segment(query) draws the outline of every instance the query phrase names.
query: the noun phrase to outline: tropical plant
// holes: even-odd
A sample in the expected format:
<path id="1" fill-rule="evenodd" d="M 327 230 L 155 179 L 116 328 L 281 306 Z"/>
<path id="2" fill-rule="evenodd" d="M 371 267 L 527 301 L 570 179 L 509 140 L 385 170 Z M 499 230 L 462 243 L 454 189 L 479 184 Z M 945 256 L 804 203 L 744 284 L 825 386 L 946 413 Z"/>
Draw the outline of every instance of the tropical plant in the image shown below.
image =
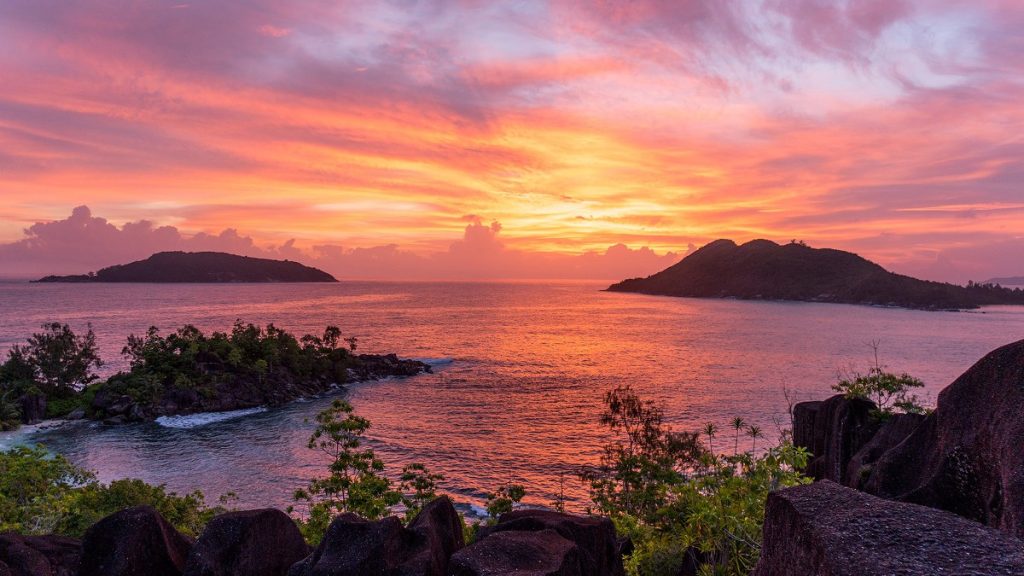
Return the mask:
<path id="1" fill-rule="evenodd" d="M 612 514 L 623 513 L 644 519 L 650 518 L 666 503 L 667 487 L 680 481 L 699 464 L 707 451 L 700 442 L 698 433 L 676 433 L 663 423 L 663 411 L 652 402 L 643 400 L 629 385 L 617 387 L 605 395 L 605 410 L 600 421 L 618 436 L 604 447 L 600 464 L 582 469 L 580 476 L 588 486 L 592 500 L 601 513 Z"/>
<path id="2" fill-rule="evenodd" d="M 808 453 L 784 441 L 758 454 L 756 441 L 764 436 L 760 428 L 736 417 L 731 424 L 734 429 L 734 455 L 716 455 L 710 448 L 719 428 L 711 422 L 701 430 L 708 444 L 701 443 L 701 433 L 678 434 L 663 422 L 662 409 L 642 399 L 628 387 L 619 387 L 605 396 L 606 410 L 601 420 L 617 436 L 606 445 L 600 464 L 584 470 L 582 477 L 589 482 L 591 499 L 599 510 L 612 518 L 619 532 L 631 538 L 636 548 L 625 562 L 630 576 L 675 576 L 686 566 L 699 566 L 700 575 L 748 575 L 759 554 L 765 503 L 769 491 L 810 481 L 798 471 L 806 465 Z M 750 452 L 739 452 L 739 437 L 742 432 L 752 439 Z"/>
<path id="3" fill-rule="evenodd" d="M 298 519 L 300 527 L 308 541 L 314 544 L 318 543 L 336 514 L 349 511 L 368 519 L 378 519 L 401 500 L 401 493 L 391 490 L 391 481 L 382 474 L 384 467 L 383 461 L 376 457 L 372 449 L 363 449 L 361 439 L 370 426 L 370 421 L 355 414 L 352 405 L 338 398 L 329 408 L 316 415 L 316 426 L 307 447 L 329 456 L 328 476 L 311 480 L 307 488 L 295 491 L 294 499 L 306 506 L 306 517 Z"/>
<path id="4" fill-rule="evenodd" d="M 90 325 L 85 336 L 77 336 L 67 324 L 54 322 L 42 325 L 43 332 L 32 334 L 26 346 L 12 348 L 8 362 L 18 359 L 32 369 L 32 377 L 45 393 L 76 391 L 99 378 L 93 370 L 104 365 L 98 354 L 94 333 Z"/>
<path id="5" fill-rule="evenodd" d="M 496 492 L 489 494 L 486 502 L 485 507 L 492 522 L 496 521 L 502 514 L 512 511 L 516 505 L 525 497 L 526 491 L 523 485 L 510 482 L 499 488 Z"/>
<path id="6" fill-rule="evenodd" d="M 927 410 L 921 405 L 917 396 L 911 393 L 911 389 L 924 387 L 923 381 L 906 373 L 899 374 L 888 372 L 878 359 L 878 343 L 873 343 L 874 355 L 874 362 L 866 374 L 856 372 L 845 378 L 840 379 L 838 383 L 832 386 L 833 390 L 842 394 L 848 398 L 865 398 L 875 403 L 877 415 L 884 418 L 898 411 L 909 413 L 923 413 Z"/>
<path id="7" fill-rule="evenodd" d="M 163 485 L 154 486 L 137 479 L 118 480 L 106 485 L 99 483 L 91 472 L 74 465 L 62 456 L 49 454 L 41 447 L 21 447 L 0 452 L 0 532 L 11 531 L 28 534 L 58 534 L 81 537 L 87 528 L 99 519 L 125 508 L 141 505 L 152 506 L 180 531 L 192 536 L 198 535 L 207 521 L 225 508 L 207 506 L 201 491 L 181 496 L 167 490 Z"/>
<path id="8" fill-rule="evenodd" d="M 431 473 L 426 466 L 420 463 L 413 463 L 403 467 L 400 483 L 401 500 L 406 509 L 405 515 L 407 520 L 411 520 L 424 506 L 437 497 L 437 484 L 445 478 L 439 474 Z"/>

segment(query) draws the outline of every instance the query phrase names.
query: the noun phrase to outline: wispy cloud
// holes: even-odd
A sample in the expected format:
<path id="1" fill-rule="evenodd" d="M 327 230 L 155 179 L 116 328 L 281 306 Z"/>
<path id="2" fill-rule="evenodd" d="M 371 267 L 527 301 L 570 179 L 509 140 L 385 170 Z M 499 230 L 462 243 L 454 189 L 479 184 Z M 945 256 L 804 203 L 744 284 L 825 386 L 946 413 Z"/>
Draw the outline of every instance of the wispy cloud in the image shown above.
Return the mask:
<path id="1" fill-rule="evenodd" d="M 1024 216 L 1017 209 L 1024 170 L 1023 6 L 999 0 L 765 0 L 737 3 L 702 0 L 458 2 L 269 2 L 118 3 L 11 0 L 0 7 L 0 240 L 18 244 L 35 221 L 56 220 L 83 201 L 120 225 L 142 219 L 174 227 L 183 240 L 232 228 L 246 230 L 255 246 L 278 246 L 295 237 L 292 248 L 381 261 L 387 253 L 433 266 L 466 231 L 466 213 L 504 225 L 496 234 L 506 258 L 525 253 L 600 254 L 617 242 L 665 253 L 718 237 L 790 239 L 857 250 L 898 269 L 951 280 L 1024 273 L 1024 264 L 998 252 L 1020 239 Z"/>

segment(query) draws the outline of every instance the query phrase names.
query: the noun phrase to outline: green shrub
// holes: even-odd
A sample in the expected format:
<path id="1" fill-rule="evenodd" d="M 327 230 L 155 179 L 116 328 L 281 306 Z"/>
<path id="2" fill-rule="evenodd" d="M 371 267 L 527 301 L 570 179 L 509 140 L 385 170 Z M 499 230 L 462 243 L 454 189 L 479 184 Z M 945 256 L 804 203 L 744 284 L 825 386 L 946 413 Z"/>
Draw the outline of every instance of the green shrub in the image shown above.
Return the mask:
<path id="1" fill-rule="evenodd" d="M 11 531 L 27 534 L 58 534 L 81 537 L 89 526 L 103 517 L 129 507 L 141 505 L 151 505 L 181 532 L 195 537 L 213 516 L 224 511 L 223 507 L 208 507 L 200 491 L 182 496 L 167 491 L 163 485 L 154 486 L 137 479 L 118 480 L 106 485 L 97 482 L 92 473 L 72 464 L 62 456 L 49 454 L 41 447 L 17 447 L 0 453 L 0 532 Z"/>
<path id="2" fill-rule="evenodd" d="M 717 455 L 711 450 L 718 428 L 709 424 L 703 428 L 709 445 L 705 446 L 697 432 L 678 434 L 664 423 L 661 408 L 640 398 L 629 386 L 617 388 L 605 396 L 606 410 L 601 419 L 617 436 L 605 447 L 601 462 L 580 474 L 588 483 L 595 507 L 612 518 L 620 534 L 631 537 L 635 548 L 625 563 L 630 576 L 676 576 L 685 563 L 700 563 L 702 575 L 748 575 L 759 555 L 765 504 L 769 491 L 810 481 L 798 472 L 807 462 L 808 453 L 785 442 L 757 454 L 757 440 L 762 437 L 761 430 L 735 418 L 732 456 Z M 751 440 L 749 451 L 740 452 L 740 431 Z"/>

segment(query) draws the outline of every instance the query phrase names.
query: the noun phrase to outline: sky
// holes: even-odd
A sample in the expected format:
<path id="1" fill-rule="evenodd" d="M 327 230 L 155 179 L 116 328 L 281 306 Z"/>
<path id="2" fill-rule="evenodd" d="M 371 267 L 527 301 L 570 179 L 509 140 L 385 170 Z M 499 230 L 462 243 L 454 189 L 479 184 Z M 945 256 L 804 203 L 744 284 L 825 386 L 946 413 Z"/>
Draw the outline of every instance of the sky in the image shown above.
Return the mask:
<path id="1" fill-rule="evenodd" d="M 898 272 L 955 283 L 1024 273 L 1024 2 L 1006 0 L 593 0 L 574 0 L 200 1 L 4 0 L 0 10 L 0 277 L 85 272 L 169 249 L 212 249 L 301 260 L 346 278 L 617 278 L 651 274 L 716 238 L 791 240 L 854 251 Z"/>

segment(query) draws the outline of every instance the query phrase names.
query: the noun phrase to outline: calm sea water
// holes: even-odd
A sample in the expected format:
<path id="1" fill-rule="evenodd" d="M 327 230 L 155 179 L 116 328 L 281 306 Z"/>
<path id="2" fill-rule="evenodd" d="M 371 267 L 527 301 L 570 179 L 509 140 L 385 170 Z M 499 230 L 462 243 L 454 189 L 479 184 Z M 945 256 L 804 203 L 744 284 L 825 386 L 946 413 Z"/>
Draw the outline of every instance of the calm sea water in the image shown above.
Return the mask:
<path id="1" fill-rule="evenodd" d="M 297 333 L 318 332 L 330 323 L 359 338 L 360 349 L 429 360 L 437 366 L 434 375 L 354 385 L 346 392 L 359 413 L 371 419 L 370 441 L 393 474 L 408 462 L 422 462 L 446 477 L 442 487 L 466 505 L 481 503 L 484 493 L 512 478 L 527 485 L 530 503 L 550 503 L 562 483 L 573 507 L 582 508 L 587 498 L 574 473 L 580 465 L 596 462 L 605 433 L 597 423 L 603 392 L 626 382 L 664 406 L 668 420 L 680 430 L 715 422 L 724 430 L 732 416 L 742 416 L 775 437 L 777 420 L 786 421 L 786 388 L 796 400 L 826 397 L 838 371 L 866 367 L 872 358 L 871 341 L 879 341 L 882 360 L 890 369 L 911 372 L 926 381 L 926 401 L 992 348 L 1024 338 L 1024 309 L 992 308 L 980 313 L 925 312 L 840 305 L 662 298 L 601 292 L 603 285 L 587 283 L 346 283 L 327 285 L 54 285 L 0 284 L 0 351 L 22 341 L 44 321 L 61 321 L 83 330 L 90 323 L 96 332 L 108 374 L 125 366 L 119 354 L 127 335 L 154 325 L 168 331 L 190 322 L 205 330 L 228 330 L 235 319 L 278 326 Z M 307 421 L 332 400 L 323 397 L 220 421 L 201 416 L 176 421 L 112 427 L 87 422 L 0 436 L 0 446 L 36 441 L 97 472 L 101 481 L 134 476 L 181 492 L 199 489 L 212 497 L 235 490 L 243 507 L 288 505 L 292 492 L 324 469 L 324 461 L 305 446 L 311 427 Z"/>

